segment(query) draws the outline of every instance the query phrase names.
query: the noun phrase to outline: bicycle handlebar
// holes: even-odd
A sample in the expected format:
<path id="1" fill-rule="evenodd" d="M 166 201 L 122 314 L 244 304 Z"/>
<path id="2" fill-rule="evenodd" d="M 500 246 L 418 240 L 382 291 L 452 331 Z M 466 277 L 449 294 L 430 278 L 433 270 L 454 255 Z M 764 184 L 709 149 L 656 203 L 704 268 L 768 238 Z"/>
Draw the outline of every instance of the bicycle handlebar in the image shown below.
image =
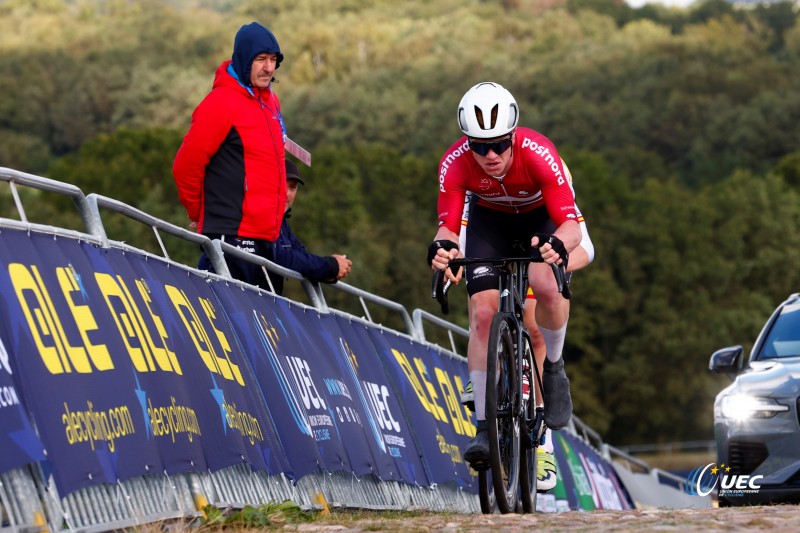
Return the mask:
<path id="1" fill-rule="evenodd" d="M 451 260 L 448 267 L 451 271 L 454 267 L 457 273 L 462 266 L 479 263 L 488 264 L 504 268 L 511 264 L 527 262 L 542 262 L 541 258 L 527 256 L 525 257 L 497 258 L 459 258 Z M 444 270 L 435 270 L 433 278 L 432 297 L 439 302 L 443 315 L 449 314 L 449 304 L 447 293 L 451 284 L 449 280 L 445 282 Z M 557 283 L 558 291 L 566 299 L 571 299 L 571 291 L 567 282 L 566 271 L 566 261 L 559 265 L 551 264 L 550 265 Z"/>

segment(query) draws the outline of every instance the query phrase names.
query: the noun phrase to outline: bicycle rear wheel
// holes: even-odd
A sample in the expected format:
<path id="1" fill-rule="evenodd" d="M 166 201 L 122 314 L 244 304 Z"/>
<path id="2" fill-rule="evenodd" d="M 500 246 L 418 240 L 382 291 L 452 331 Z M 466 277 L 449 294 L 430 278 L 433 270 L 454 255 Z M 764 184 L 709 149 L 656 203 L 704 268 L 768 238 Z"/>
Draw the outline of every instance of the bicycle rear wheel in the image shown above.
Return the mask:
<path id="1" fill-rule="evenodd" d="M 520 474 L 520 456 L 521 452 L 520 433 L 520 407 L 519 388 L 513 332 L 514 323 L 511 317 L 501 312 L 494 316 L 490 331 L 487 363 L 486 416 L 489 432 L 491 477 L 498 509 L 503 513 L 515 512 L 518 499 L 518 489 Z"/>

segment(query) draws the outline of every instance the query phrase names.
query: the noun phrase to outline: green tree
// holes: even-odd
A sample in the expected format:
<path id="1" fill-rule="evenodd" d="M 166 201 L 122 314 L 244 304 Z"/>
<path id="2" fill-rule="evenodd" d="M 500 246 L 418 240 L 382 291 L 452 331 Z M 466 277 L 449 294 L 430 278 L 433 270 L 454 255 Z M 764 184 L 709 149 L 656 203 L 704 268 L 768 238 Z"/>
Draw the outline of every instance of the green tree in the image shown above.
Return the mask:
<path id="1" fill-rule="evenodd" d="M 176 187 L 171 172 L 173 159 L 183 137 L 176 131 L 156 129 L 140 130 L 119 129 L 112 134 L 103 134 L 85 143 L 77 154 L 66 156 L 54 162 L 47 173 L 54 179 L 77 185 L 86 194 L 95 193 L 118 200 L 156 217 L 179 226 L 188 227 L 188 218 L 178 199 Z M 151 227 L 134 223 L 126 218 L 103 211 L 102 216 L 107 235 L 111 239 L 124 242 L 155 252 L 159 252 Z M 181 245 L 171 258 L 195 265 L 199 253 L 195 247 L 187 243 Z"/>

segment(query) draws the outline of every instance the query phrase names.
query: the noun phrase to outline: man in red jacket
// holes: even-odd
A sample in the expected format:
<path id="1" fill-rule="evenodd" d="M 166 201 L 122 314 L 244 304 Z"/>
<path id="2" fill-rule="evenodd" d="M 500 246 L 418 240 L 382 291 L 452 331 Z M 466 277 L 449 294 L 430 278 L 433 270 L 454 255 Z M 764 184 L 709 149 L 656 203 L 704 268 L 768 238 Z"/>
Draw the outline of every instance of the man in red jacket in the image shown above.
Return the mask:
<path id="1" fill-rule="evenodd" d="M 285 147 L 286 132 L 278 98 L 271 88 L 274 74 L 284 57 L 272 32 L 254 21 L 240 28 L 235 38 L 232 58 L 218 67 L 212 89 L 194 111 L 190 127 L 174 160 L 173 173 L 181 202 L 200 233 L 269 259 L 273 258 L 273 246 L 279 235 L 286 202 Z M 268 289 L 269 285 L 261 267 L 228 255 L 225 259 L 234 278 Z M 197 268 L 213 270 L 208 258 L 204 253 Z"/>

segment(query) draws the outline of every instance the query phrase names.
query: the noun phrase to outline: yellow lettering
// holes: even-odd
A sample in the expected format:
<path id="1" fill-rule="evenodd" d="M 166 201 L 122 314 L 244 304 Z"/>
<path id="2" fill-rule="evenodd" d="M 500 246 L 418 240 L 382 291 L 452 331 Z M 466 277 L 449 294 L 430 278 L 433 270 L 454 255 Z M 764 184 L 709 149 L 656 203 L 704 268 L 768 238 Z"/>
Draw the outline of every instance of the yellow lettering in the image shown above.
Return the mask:
<path id="1" fill-rule="evenodd" d="M 142 315 L 124 280 L 119 275 L 118 278 L 119 285 L 126 299 L 129 304 L 138 338 L 142 345 L 150 370 L 155 370 L 153 362 L 154 358 L 159 370 L 166 371 L 172 371 L 172 367 L 169 359 L 161 348 L 156 348 Z"/>
<path id="2" fill-rule="evenodd" d="M 65 371 L 64 365 L 69 365 L 59 339 L 54 335 L 56 329 L 51 316 L 44 302 L 44 295 L 33 276 L 26 266 L 18 263 L 11 263 L 8 268 L 10 278 L 32 336 L 44 364 L 48 371 L 52 374 L 59 374 Z M 68 366 L 66 371 L 71 371 Z"/>
<path id="3" fill-rule="evenodd" d="M 222 375 L 225 379 L 234 380 L 234 374 L 231 366 L 235 367 L 237 374 L 236 379 L 239 384 L 244 385 L 239 368 L 231 364 L 229 360 L 218 357 L 207 332 L 184 292 L 175 287 L 167 285 L 165 289 L 169 297 L 176 309 L 197 351 L 205 365 L 211 372 Z M 230 346 L 226 340 L 222 346 L 223 350 L 230 350 Z M 201 298 L 201 304 L 208 315 L 209 310 Z M 213 308 L 210 308 L 213 313 Z"/>
<path id="4" fill-rule="evenodd" d="M 152 360 L 143 348 L 132 345 L 131 340 L 136 339 L 141 344 L 139 340 L 142 336 L 125 292 L 111 275 L 104 273 L 96 273 L 95 277 L 99 288 L 102 293 L 123 341 L 129 356 L 137 372 L 146 372 L 153 369 Z"/>
<path id="5" fill-rule="evenodd" d="M 471 411 L 467 407 L 460 404 L 460 396 L 464 389 L 464 385 L 460 375 L 456 375 L 452 377 L 455 384 L 455 394 L 457 395 L 458 401 L 456 406 L 459 419 L 462 421 L 462 427 L 464 427 L 467 435 L 471 437 L 475 435 L 476 431 L 476 427 L 472 422 Z"/>
<path id="6" fill-rule="evenodd" d="M 60 320 L 56 312 L 53 303 L 36 266 L 31 265 L 31 270 L 37 284 L 42 290 L 42 294 L 44 302 L 51 317 L 54 328 L 53 335 L 58 338 L 66 353 L 67 357 L 78 372 L 83 373 L 90 373 L 92 370 L 87 357 L 86 350 L 81 346 L 74 346 L 70 345 Z M 67 372 L 72 371 L 67 362 L 62 356 L 64 363 L 64 367 Z"/>
<path id="7" fill-rule="evenodd" d="M 435 410 L 429 401 L 424 388 L 412 366 L 404 353 L 392 348 L 392 352 L 413 388 L 420 402 L 426 410 L 436 416 L 436 412 Z"/>
<path id="8" fill-rule="evenodd" d="M 56 275 L 66 302 L 71 311 L 77 328 L 87 353 L 91 361 L 98 370 L 109 370 L 115 367 L 105 344 L 93 344 L 87 335 L 89 331 L 97 330 L 98 326 L 88 305 L 77 305 L 71 294 L 80 290 L 71 268 L 56 268 Z M 92 371 L 88 368 L 87 372 Z"/>
<path id="9" fill-rule="evenodd" d="M 167 341 L 168 335 L 160 317 L 155 314 L 150 305 L 152 301 L 149 290 L 143 281 L 137 279 L 136 283 L 151 319 L 161 340 L 162 348 L 157 348 L 151 344 L 151 348 L 157 360 L 165 358 L 169 361 L 165 366 L 171 366 L 172 370 L 179 375 L 183 374 L 175 352 L 169 349 Z M 147 339 L 150 340 L 149 334 Z"/>
<path id="10" fill-rule="evenodd" d="M 435 373 L 444 401 L 446 407 L 455 430 L 458 434 L 472 436 L 470 428 L 472 425 L 465 420 L 460 403 L 460 399 L 457 395 L 453 387 L 448 374 L 439 368 L 435 368 Z"/>
<path id="11" fill-rule="evenodd" d="M 244 386 L 244 380 L 238 365 L 231 362 L 228 356 L 232 351 L 231 347 L 223 332 L 217 329 L 214 324 L 216 317 L 216 313 L 214 308 L 208 299 L 200 298 L 200 302 L 203 309 L 219 342 L 224 354 L 224 359 L 218 356 L 217 361 L 224 375 L 229 379 L 231 374 L 237 383 Z"/>
<path id="12" fill-rule="evenodd" d="M 432 414 L 439 420 L 446 422 L 449 421 L 443 409 L 438 405 L 437 400 L 438 396 L 432 383 L 425 378 L 428 374 L 423 360 L 419 358 L 414 358 L 415 364 L 421 380 L 424 384 L 430 398 L 430 402 L 432 410 Z"/>

